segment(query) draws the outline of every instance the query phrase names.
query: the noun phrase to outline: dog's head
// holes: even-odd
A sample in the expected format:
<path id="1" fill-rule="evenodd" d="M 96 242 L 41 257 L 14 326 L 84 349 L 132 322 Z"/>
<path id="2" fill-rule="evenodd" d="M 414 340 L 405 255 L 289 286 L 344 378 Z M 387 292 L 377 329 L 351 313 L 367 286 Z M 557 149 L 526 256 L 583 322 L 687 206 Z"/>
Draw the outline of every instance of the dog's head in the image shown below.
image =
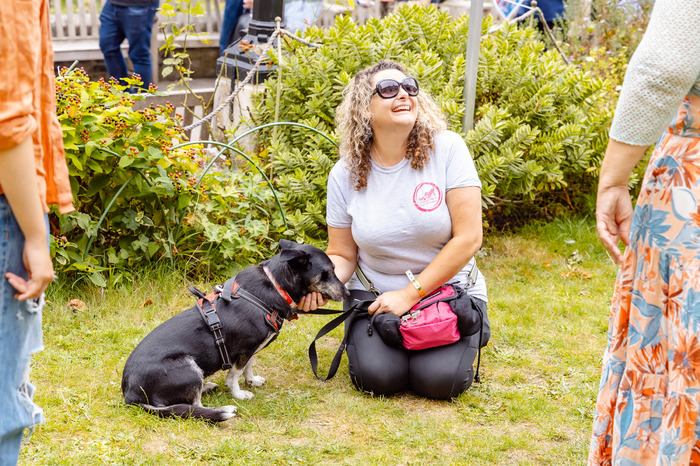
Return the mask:
<path id="1" fill-rule="evenodd" d="M 281 239 L 280 244 L 280 252 L 278 256 L 280 262 L 286 265 L 285 275 L 286 283 L 285 289 L 296 301 L 310 292 L 318 292 L 326 299 L 334 301 L 340 301 L 349 295 L 348 290 L 337 277 L 334 271 L 334 265 L 325 252 L 311 245 L 299 244 L 292 241 Z"/>

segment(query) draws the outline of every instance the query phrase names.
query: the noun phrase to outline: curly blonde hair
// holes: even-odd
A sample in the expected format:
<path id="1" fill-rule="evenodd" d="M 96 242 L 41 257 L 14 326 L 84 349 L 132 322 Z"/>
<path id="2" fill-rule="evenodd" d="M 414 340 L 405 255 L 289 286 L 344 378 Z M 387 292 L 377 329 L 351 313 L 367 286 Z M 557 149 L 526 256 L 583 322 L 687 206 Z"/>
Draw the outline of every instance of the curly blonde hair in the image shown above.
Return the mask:
<path id="1" fill-rule="evenodd" d="M 359 191 L 367 186 L 367 178 L 371 169 L 371 161 L 370 148 L 374 138 L 372 126 L 372 116 L 369 109 L 372 97 L 373 88 L 370 83 L 371 78 L 378 72 L 389 69 L 395 69 L 407 75 L 405 68 L 399 64 L 388 60 L 381 60 L 375 64 L 361 70 L 356 74 L 343 91 L 343 100 L 337 109 L 335 121 L 340 140 L 340 153 L 350 171 L 355 190 Z M 408 138 L 407 151 L 405 157 L 410 160 L 412 169 L 422 169 L 429 160 L 430 151 L 434 149 L 434 136 L 446 128 L 445 116 L 435 102 L 428 94 L 421 90 L 416 97 L 418 104 L 417 118 Z"/>

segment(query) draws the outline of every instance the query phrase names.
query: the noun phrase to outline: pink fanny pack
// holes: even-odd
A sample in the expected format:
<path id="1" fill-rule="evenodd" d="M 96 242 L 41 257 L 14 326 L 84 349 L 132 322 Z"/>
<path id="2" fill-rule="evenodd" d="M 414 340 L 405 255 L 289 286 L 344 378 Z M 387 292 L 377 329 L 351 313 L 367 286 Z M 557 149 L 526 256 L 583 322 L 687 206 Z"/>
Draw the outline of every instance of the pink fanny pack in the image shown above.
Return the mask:
<path id="1" fill-rule="evenodd" d="M 399 329 L 403 337 L 403 346 L 410 350 L 420 350 L 454 343 L 460 339 L 460 333 L 458 329 L 458 318 L 452 310 L 449 302 L 459 297 L 452 285 L 444 285 L 430 295 L 419 302 L 407 313 L 401 317 L 401 323 Z"/>

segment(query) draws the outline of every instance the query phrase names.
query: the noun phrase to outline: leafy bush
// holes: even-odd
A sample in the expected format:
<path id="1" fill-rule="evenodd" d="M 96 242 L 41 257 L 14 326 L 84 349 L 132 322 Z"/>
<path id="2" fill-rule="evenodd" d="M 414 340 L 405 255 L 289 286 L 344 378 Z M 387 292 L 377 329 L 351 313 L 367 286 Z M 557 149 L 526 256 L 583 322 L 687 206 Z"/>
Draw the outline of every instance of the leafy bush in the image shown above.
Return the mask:
<path id="1" fill-rule="evenodd" d="M 586 210 L 597 180 L 597 172 L 607 141 L 607 128 L 612 114 L 605 100 L 610 83 L 593 77 L 576 66 L 567 66 L 555 50 L 545 50 L 533 29 L 518 29 L 510 24 L 482 41 L 477 90 L 477 105 L 474 129 L 467 134 L 466 141 L 471 150 L 484 185 L 484 196 L 487 203 L 496 207 L 487 211 L 486 216 L 495 222 L 517 218 L 526 219 L 534 215 L 556 215 L 562 210 Z"/>
<path id="2" fill-rule="evenodd" d="M 615 109 L 628 64 L 642 38 L 650 18 L 654 0 L 619 1 L 615 0 L 567 0 L 565 8 L 564 19 L 560 24 L 562 33 L 558 34 L 569 57 L 585 71 L 608 81 L 604 103 L 612 113 Z M 633 194 L 638 193 L 647 163 L 638 164 L 630 179 L 629 185 Z M 651 147 L 647 153 L 647 160 L 653 149 Z"/>
<path id="3" fill-rule="evenodd" d="M 212 156 L 202 145 L 181 146 L 185 138 L 170 106 L 134 110 L 134 103 L 143 96 L 127 94 L 117 82 L 92 81 L 79 69 L 57 78 L 59 109 L 77 212 L 58 218 L 52 216 L 53 250 L 60 271 L 85 273 L 97 285 L 119 280 L 126 269 L 162 260 L 184 263 L 202 272 L 225 272 L 264 259 L 267 246 L 281 235 L 295 234 L 297 240 L 319 244 L 325 242 L 325 203 L 327 174 L 337 159 L 336 145 L 316 132 L 289 125 L 259 132 L 262 149 L 252 157 L 269 171 L 284 204 L 291 230 L 287 230 L 261 175 L 243 166 L 233 171 L 224 166 L 202 174 Z M 606 139 L 610 111 L 605 101 L 606 83 L 574 66 L 567 67 L 555 52 L 547 51 L 534 30 L 507 26 L 491 36 L 485 33 L 491 25 L 489 18 L 483 23 L 475 128 L 465 136 L 482 179 L 487 222 L 496 223 L 513 220 L 513 215 L 554 214 L 564 208 L 585 209 Z M 330 30 L 307 28 L 305 38 L 323 45 L 315 49 L 290 40 L 283 58 L 279 87 L 274 76 L 265 83 L 251 119 L 262 124 L 277 120 L 306 124 L 337 140 L 334 128 L 335 109 L 346 84 L 359 69 L 385 57 L 403 63 L 446 112 L 450 129 L 462 133 L 464 68 L 468 17 L 455 19 L 431 6 L 406 6 L 390 17 L 358 26 L 348 17 L 339 18 Z"/>
<path id="4" fill-rule="evenodd" d="M 91 81 L 83 70 L 68 71 L 57 79 L 58 116 L 63 128 L 65 146 L 76 212 L 52 218 L 52 233 L 56 238 L 52 248 L 57 268 L 63 271 L 84 273 L 97 285 L 104 286 L 107 279 L 119 280 L 126 269 L 159 260 L 188 260 L 191 267 L 209 272 L 226 270 L 260 260 L 259 244 L 268 241 L 275 228 L 283 229 L 281 217 L 274 212 L 273 195 L 262 184 L 262 177 L 244 169 L 232 171 L 222 166 L 203 175 L 206 161 L 212 157 L 201 145 L 181 145 L 186 140 L 177 117 L 172 117 L 173 106 L 151 106 L 142 110 L 134 110 L 134 102 L 144 96 L 125 93 L 125 88 L 114 81 Z"/>
<path id="5" fill-rule="evenodd" d="M 578 63 L 603 73 L 605 77 L 618 76 L 620 84 L 625 72 L 617 69 L 606 72 L 607 67 L 595 65 L 603 53 L 611 59 L 628 63 L 643 35 L 649 20 L 654 0 L 621 1 L 617 0 L 567 0 L 565 7 L 564 17 L 560 24 L 559 38 L 563 40 L 570 56 Z"/>
<path id="6" fill-rule="evenodd" d="M 465 139 L 472 153 L 484 185 L 483 198 L 486 206 L 495 206 L 486 212 L 486 219 L 493 221 L 529 209 L 541 214 L 585 204 L 584 194 L 591 192 L 606 139 L 606 128 L 610 115 L 603 101 L 606 83 L 585 73 L 575 66 L 567 67 L 555 52 L 547 51 L 535 31 L 510 25 L 491 35 L 486 35 L 492 20 L 487 17 L 482 26 L 481 56 L 479 65 L 475 126 Z M 465 15 L 453 20 L 447 13 L 430 6 L 413 5 L 400 8 L 397 13 L 381 21 L 374 19 L 359 27 L 348 17 L 339 17 L 331 30 L 307 29 L 304 38 L 323 45 L 312 48 L 293 41 L 287 43 L 287 52 L 282 58 L 280 90 L 274 77 L 268 80 L 256 108 L 255 121 L 273 121 L 279 97 L 279 121 L 293 121 L 315 127 L 337 139 L 334 128 L 335 109 L 341 99 L 342 90 L 357 71 L 383 58 L 395 60 L 405 65 L 409 71 L 436 100 L 448 117 L 449 128 L 462 134 L 464 69 L 468 19 Z M 263 134 L 261 145 L 269 150 L 269 161 L 286 208 L 294 213 L 291 217 L 293 228 L 302 240 L 322 243 L 326 237 L 324 218 L 327 174 L 337 158 L 337 147 L 317 135 L 297 128 L 287 127 Z"/>

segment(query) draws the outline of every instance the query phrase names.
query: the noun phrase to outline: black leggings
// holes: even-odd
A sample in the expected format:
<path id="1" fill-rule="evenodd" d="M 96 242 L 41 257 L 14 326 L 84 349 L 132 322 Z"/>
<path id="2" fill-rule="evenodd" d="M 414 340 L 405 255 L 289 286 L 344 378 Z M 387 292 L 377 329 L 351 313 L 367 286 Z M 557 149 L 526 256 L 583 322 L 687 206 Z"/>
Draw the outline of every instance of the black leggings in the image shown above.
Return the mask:
<path id="1" fill-rule="evenodd" d="M 392 347 L 385 344 L 377 332 L 368 334 L 369 314 L 359 314 L 346 321 L 347 350 L 350 377 L 356 388 L 374 395 L 390 395 L 401 391 L 412 390 L 421 396 L 434 399 L 450 399 L 458 396 L 471 386 L 474 374 L 473 364 L 478 352 L 479 342 L 479 333 L 462 338 L 453 344 L 417 351 Z M 485 346 L 490 338 L 490 326 L 486 311 L 486 302 L 471 297 L 472 305 L 480 309 L 484 318 L 481 346 Z M 351 295 L 343 303 L 344 309 L 348 309 L 355 300 L 371 300 L 376 297 L 370 292 L 359 290 L 351 290 Z"/>

